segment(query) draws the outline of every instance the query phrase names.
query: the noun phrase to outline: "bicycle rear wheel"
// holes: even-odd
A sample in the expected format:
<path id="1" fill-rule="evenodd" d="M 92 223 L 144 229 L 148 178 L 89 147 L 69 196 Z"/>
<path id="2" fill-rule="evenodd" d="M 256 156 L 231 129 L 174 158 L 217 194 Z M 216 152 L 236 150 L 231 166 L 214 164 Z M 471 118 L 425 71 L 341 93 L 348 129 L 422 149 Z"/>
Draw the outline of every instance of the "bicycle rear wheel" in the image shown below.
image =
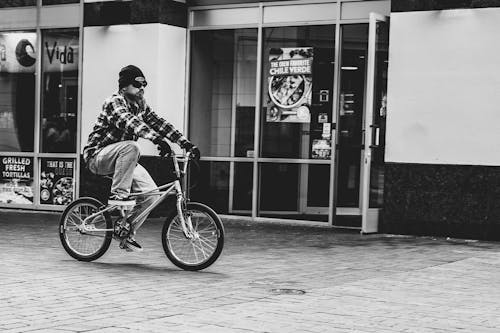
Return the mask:
<path id="1" fill-rule="evenodd" d="M 162 243 L 165 252 L 170 261 L 178 267 L 189 271 L 200 270 L 206 268 L 215 262 L 220 255 L 222 251 L 224 243 L 224 231 L 222 223 L 220 219 L 214 211 L 209 207 L 199 203 L 188 203 L 184 214 L 185 218 L 191 218 L 194 231 L 194 237 L 189 238 L 184 234 L 179 216 L 177 211 L 167 218 L 162 229 Z"/>
<path id="2" fill-rule="evenodd" d="M 67 207 L 63 213 L 60 221 L 59 232 L 61 243 L 68 254 L 74 258 L 81 261 L 92 261 L 97 259 L 103 255 L 109 247 L 111 242 L 113 233 L 112 231 L 92 230 L 93 229 L 104 229 L 113 230 L 112 222 L 108 213 L 103 213 L 98 215 L 86 223 L 87 230 L 83 230 L 83 222 L 86 218 L 99 211 L 103 204 L 94 198 L 81 198 L 74 201 Z"/>

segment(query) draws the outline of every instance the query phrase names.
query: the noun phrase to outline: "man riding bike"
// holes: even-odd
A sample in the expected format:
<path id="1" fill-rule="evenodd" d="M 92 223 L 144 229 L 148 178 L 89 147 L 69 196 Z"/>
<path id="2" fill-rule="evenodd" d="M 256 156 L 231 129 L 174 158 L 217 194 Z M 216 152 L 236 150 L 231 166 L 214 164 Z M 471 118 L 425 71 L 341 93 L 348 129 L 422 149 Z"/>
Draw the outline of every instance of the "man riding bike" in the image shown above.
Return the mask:
<path id="1" fill-rule="evenodd" d="M 193 158 L 200 159 L 200 150 L 188 140 L 171 124 L 156 114 L 145 101 L 144 92 L 147 82 L 143 73 L 139 68 L 133 65 L 128 65 L 119 71 L 119 90 L 106 99 L 88 140 L 83 152 L 84 161 L 91 172 L 98 175 L 104 175 L 113 174 L 111 193 L 108 201 L 108 205 L 132 206 L 136 204 L 135 200 L 129 198 L 130 191 L 137 192 L 149 191 L 158 187 L 145 168 L 138 163 L 140 152 L 137 142 L 139 137 L 147 139 L 158 145 L 158 149 L 163 154 L 170 152 L 170 146 L 164 139 L 170 140 L 192 154 Z M 134 238 L 137 231 L 148 216 L 135 222 L 131 227 L 130 235 L 124 244 L 126 249 L 132 251 L 143 251 L 141 247 Z M 128 218 L 132 221 L 156 198 L 149 196 L 141 200 L 139 208 Z"/>

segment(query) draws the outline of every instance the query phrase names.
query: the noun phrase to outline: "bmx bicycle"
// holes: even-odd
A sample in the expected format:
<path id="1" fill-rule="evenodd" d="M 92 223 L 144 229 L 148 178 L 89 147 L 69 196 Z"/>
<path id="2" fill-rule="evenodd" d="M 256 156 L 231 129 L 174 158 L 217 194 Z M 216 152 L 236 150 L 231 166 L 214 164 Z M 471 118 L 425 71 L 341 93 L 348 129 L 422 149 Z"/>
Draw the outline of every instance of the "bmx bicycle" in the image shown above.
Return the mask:
<path id="1" fill-rule="evenodd" d="M 179 159 L 172 153 L 172 158 L 176 177 L 174 181 L 160 186 L 150 191 L 131 193 L 130 198 L 145 196 L 158 196 L 141 214 L 131 221 L 128 220 L 134 211 L 134 207 L 111 205 L 105 205 L 95 198 L 89 197 L 84 197 L 74 200 L 64 211 L 60 219 L 59 234 L 63 247 L 70 256 L 78 260 L 90 262 L 99 258 L 107 251 L 113 239 L 119 241 L 122 248 L 130 232 L 130 227 L 133 222 L 147 215 L 168 196 L 174 193 L 176 197 L 176 208 L 165 220 L 161 233 L 162 244 L 165 254 L 172 263 L 181 269 L 194 271 L 206 268 L 215 262 L 222 252 L 224 241 L 224 229 L 220 218 L 211 208 L 203 204 L 189 201 L 185 192 L 187 185 L 187 172 L 191 157 L 189 151 L 182 160 L 183 166 L 181 171 L 178 163 Z"/>

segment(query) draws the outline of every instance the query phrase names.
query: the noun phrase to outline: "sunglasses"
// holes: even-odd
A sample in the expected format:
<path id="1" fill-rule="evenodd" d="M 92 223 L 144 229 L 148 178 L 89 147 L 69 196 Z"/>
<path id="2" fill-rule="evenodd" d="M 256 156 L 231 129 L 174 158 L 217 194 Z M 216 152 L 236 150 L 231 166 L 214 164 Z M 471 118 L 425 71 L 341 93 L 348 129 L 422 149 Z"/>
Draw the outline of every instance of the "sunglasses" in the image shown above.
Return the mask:
<path id="1" fill-rule="evenodd" d="M 147 86 L 147 82 L 144 77 L 136 77 L 132 83 L 130 84 L 134 87 L 137 88 L 141 88 L 141 87 L 145 88 Z"/>

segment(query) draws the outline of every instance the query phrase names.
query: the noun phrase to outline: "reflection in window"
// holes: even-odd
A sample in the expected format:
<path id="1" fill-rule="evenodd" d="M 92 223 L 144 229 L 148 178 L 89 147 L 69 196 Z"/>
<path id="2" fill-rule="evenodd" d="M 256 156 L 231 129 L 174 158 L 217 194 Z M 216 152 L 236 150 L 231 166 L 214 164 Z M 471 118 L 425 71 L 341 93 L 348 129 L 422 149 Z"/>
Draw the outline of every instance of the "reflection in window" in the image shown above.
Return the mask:
<path id="1" fill-rule="evenodd" d="M 78 66 L 79 34 L 77 29 L 58 30 L 44 31 L 42 36 L 43 58 L 42 64 L 43 78 L 42 84 L 43 90 L 42 98 L 41 141 L 42 152 L 52 153 L 56 152 L 71 153 L 76 152 L 76 135 L 78 95 Z"/>
<path id="2" fill-rule="evenodd" d="M 376 30 L 375 77 L 373 124 L 376 125 L 378 130 L 374 130 L 371 141 L 376 143 L 378 147 L 373 149 L 372 154 L 372 158 L 370 174 L 370 207 L 375 207 L 379 208 L 383 206 L 384 177 L 385 173 L 384 168 L 385 142 L 387 103 L 387 87 L 388 55 L 389 31 L 387 23 L 378 21 Z"/>
<path id="3" fill-rule="evenodd" d="M 200 148 L 204 156 L 229 156 L 246 157 L 253 154 L 255 102 L 257 44 L 257 29 L 240 29 L 238 30 L 204 31 L 196 31 L 192 33 L 192 52 L 190 100 L 190 137 Z"/>
<path id="4" fill-rule="evenodd" d="M 233 202 L 233 211 L 238 211 L 238 215 L 250 215 L 252 207 L 253 179 L 253 163 L 242 163 L 234 162 L 234 169 Z"/>
<path id="5" fill-rule="evenodd" d="M 364 99 L 365 88 L 366 62 L 368 46 L 368 24 L 353 24 L 342 26 L 342 54 L 340 80 L 341 89 L 339 103 L 339 146 L 338 159 L 339 163 L 338 172 L 338 206 L 347 207 L 359 207 L 360 181 L 360 164 L 361 158 Z"/>
<path id="6" fill-rule="evenodd" d="M 35 32 L 5 32 L 0 34 L 0 151 L 21 152 L 33 152 L 34 144 L 34 121 L 35 99 L 35 72 L 36 52 L 35 48 L 37 44 Z"/>
<path id="7" fill-rule="evenodd" d="M 190 177 L 190 183 L 193 187 L 190 191 L 190 197 L 192 201 L 202 202 L 210 206 L 218 213 L 225 214 L 228 212 L 229 186 L 229 180 L 230 166 L 229 162 L 220 162 L 200 161 L 200 173 L 193 172 Z"/>

